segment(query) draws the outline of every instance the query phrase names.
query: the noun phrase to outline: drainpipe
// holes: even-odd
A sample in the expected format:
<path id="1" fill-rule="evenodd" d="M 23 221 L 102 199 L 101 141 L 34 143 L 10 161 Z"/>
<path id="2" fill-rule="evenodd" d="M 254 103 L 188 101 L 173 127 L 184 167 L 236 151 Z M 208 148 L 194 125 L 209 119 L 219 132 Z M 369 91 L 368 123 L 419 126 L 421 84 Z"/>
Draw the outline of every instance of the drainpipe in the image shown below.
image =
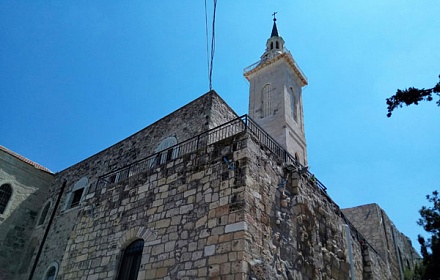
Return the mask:
<path id="1" fill-rule="evenodd" d="M 348 224 L 345 224 L 346 228 L 346 236 L 348 245 L 349 261 L 350 262 L 351 280 L 355 280 L 354 273 L 354 263 L 353 258 L 352 245 L 350 228 Z"/>
<path id="2" fill-rule="evenodd" d="M 29 276 L 28 280 L 32 280 L 34 274 L 40 257 L 46 240 L 51 226 L 55 217 L 56 211 L 57 210 L 61 200 L 62 195 L 64 191 L 67 181 L 64 181 L 64 182 L 59 193 L 57 200 L 55 204 L 54 209 L 51 214 L 51 216 L 47 226 L 41 242 L 33 265 L 30 273 Z"/>

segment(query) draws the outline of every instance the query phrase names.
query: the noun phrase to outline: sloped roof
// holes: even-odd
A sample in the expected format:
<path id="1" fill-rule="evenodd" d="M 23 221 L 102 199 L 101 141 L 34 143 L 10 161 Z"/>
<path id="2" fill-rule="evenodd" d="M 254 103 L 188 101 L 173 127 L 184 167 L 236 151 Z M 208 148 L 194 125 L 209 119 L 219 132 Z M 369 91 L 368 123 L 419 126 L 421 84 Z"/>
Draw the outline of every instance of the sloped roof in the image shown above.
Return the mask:
<path id="1" fill-rule="evenodd" d="M 54 173 L 51 171 L 47 168 L 24 157 L 10 150 L 5 147 L 0 145 L 0 150 L 22 161 L 42 171 L 50 173 Z"/>

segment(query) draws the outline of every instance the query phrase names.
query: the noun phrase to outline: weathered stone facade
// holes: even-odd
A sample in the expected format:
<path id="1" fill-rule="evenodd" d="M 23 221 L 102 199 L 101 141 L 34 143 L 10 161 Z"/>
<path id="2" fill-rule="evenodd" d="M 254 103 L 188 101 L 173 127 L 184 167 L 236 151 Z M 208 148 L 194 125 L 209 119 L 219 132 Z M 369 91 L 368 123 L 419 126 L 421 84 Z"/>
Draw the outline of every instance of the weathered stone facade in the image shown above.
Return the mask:
<path id="1" fill-rule="evenodd" d="M 38 222 L 44 219 L 41 209 L 46 202 L 47 204 L 48 189 L 53 179 L 53 175 L 50 171 L 39 165 L 1 146 L 0 147 L 0 186 L 10 186 L 11 190 L 11 195 L 3 211 L 0 215 L 0 279 L 13 279 L 16 275 L 20 276 L 26 273 L 30 262 L 30 258 L 23 258 L 23 252 L 31 248 L 35 248 L 37 242 L 30 238 L 33 232 L 42 227 Z"/>
<path id="2" fill-rule="evenodd" d="M 342 209 L 343 213 L 352 221 L 355 226 L 362 234 L 365 238 L 377 251 L 382 260 L 385 262 L 391 274 L 396 275 L 402 275 L 402 278 L 405 270 L 414 270 L 414 260 L 421 258 L 412 246 L 410 239 L 401 233 L 395 226 L 384 211 L 376 204 L 369 204 L 352 208 Z"/>
<path id="3" fill-rule="evenodd" d="M 22 256 L 30 262 L 26 274 L 4 279 L 43 279 L 53 266 L 57 279 L 117 279 L 124 249 L 135 240 L 140 239 L 144 241 L 138 279 L 350 279 L 352 274 L 354 279 L 400 279 L 395 258 L 386 259 L 373 239 L 363 238 L 358 230 L 347 221 L 355 211 L 341 211 L 324 190 L 319 181 L 300 165 L 249 118 L 239 118 L 215 92 L 210 92 L 141 131 L 103 151 L 71 167 L 56 174 L 46 198 L 42 198 L 39 207 L 47 200 L 52 201 L 48 216 L 42 225 L 36 227 L 28 241 L 34 243 Z M 156 149 L 161 142 L 171 136 L 178 138 L 178 145 L 169 148 L 166 159 Z M 402 252 L 409 252 L 414 249 L 403 241 L 398 241 Z M 81 190 L 79 202 L 74 204 L 75 193 Z M 412 266 L 416 259 L 404 256 Z"/>

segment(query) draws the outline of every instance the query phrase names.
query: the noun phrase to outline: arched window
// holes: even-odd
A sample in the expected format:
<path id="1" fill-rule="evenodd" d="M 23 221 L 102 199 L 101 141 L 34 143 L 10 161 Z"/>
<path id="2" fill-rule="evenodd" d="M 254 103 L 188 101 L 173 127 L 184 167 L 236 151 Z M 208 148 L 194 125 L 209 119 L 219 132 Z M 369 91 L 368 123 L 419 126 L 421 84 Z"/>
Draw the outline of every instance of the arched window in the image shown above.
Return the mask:
<path id="1" fill-rule="evenodd" d="M 53 262 L 46 270 L 43 277 L 43 280 L 55 280 L 57 275 L 58 269 L 58 264 L 57 262 Z"/>
<path id="2" fill-rule="evenodd" d="M 272 88 L 270 84 L 268 84 L 264 86 L 262 96 L 263 109 L 262 112 L 262 117 L 265 117 L 271 115 L 271 110 Z"/>
<path id="3" fill-rule="evenodd" d="M 136 280 L 137 278 L 141 262 L 143 248 L 144 246 L 144 242 L 141 238 L 133 242 L 124 250 L 122 259 L 118 275 L 118 280 Z"/>
<path id="4" fill-rule="evenodd" d="M 162 164 L 170 160 L 177 158 L 178 154 L 178 147 L 172 147 L 177 144 L 177 140 L 176 137 L 174 137 L 170 136 L 161 141 L 161 142 L 157 148 L 156 148 L 155 152 L 162 152 L 160 153 L 159 153 L 156 159 L 156 164 Z"/>
<path id="5" fill-rule="evenodd" d="M 51 266 L 53 267 L 50 267 L 50 268 L 46 274 L 45 279 L 46 280 L 54 280 L 56 275 L 56 271 L 55 267 Z"/>
<path id="6" fill-rule="evenodd" d="M 12 194 L 12 188 L 10 184 L 4 184 L 0 186 L 0 214 L 3 214 L 10 199 Z"/>
<path id="7" fill-rule="evenodd" d="M 295 152 L 295 158 L 298 163 L 299 163 L 299 156 L 297 152 Z"/>
<path id="8" fill-rule="evenodd" d="M 270 48 L 272 51 L 273 47 L 273 42 L 271 42 L 270 44 Z"/>
<path id="9" fill-rule="evenodd" d="M 276 49 L 279 49 L 279 43 L 280 42 L 276 41 Z"/>
<path id="10" fill-rule="evenodd" d="M 296 97 L 295 99 L 295 96 L 293 88 L 290 88 L 290 99 L 291 115 L 293 119 L 297 122 L 298 122 L 298 101 Z"/>
<path id="11" fill-rule="evenodd" d="M 37 226 L 38 225 L 42 225 L 45 221 L 47 215 L 51 205 L 51 203 L 49 200 L 45 205 L 42 211 L 41 212 L 38 222 Z"/>
<path id="12" fill-rule="evenodd" d="M 290 105 L 291 113 L 291 117 L 296 120 L 295 117 L 296 112 L 295 105 L 295 99 L 293 94 L 291 91 L 290 96 Z"/>

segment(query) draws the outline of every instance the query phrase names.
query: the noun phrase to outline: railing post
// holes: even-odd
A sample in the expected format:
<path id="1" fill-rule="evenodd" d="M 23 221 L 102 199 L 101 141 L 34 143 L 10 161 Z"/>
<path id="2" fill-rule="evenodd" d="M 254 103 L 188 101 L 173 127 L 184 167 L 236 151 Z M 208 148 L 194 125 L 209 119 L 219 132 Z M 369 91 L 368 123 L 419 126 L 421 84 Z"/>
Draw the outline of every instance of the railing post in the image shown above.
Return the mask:
<path id="1" fill-rule="evenodd" d="M 248 125 L 248 115 L 245 115 L 245 131 L 247 131 Z"/>

